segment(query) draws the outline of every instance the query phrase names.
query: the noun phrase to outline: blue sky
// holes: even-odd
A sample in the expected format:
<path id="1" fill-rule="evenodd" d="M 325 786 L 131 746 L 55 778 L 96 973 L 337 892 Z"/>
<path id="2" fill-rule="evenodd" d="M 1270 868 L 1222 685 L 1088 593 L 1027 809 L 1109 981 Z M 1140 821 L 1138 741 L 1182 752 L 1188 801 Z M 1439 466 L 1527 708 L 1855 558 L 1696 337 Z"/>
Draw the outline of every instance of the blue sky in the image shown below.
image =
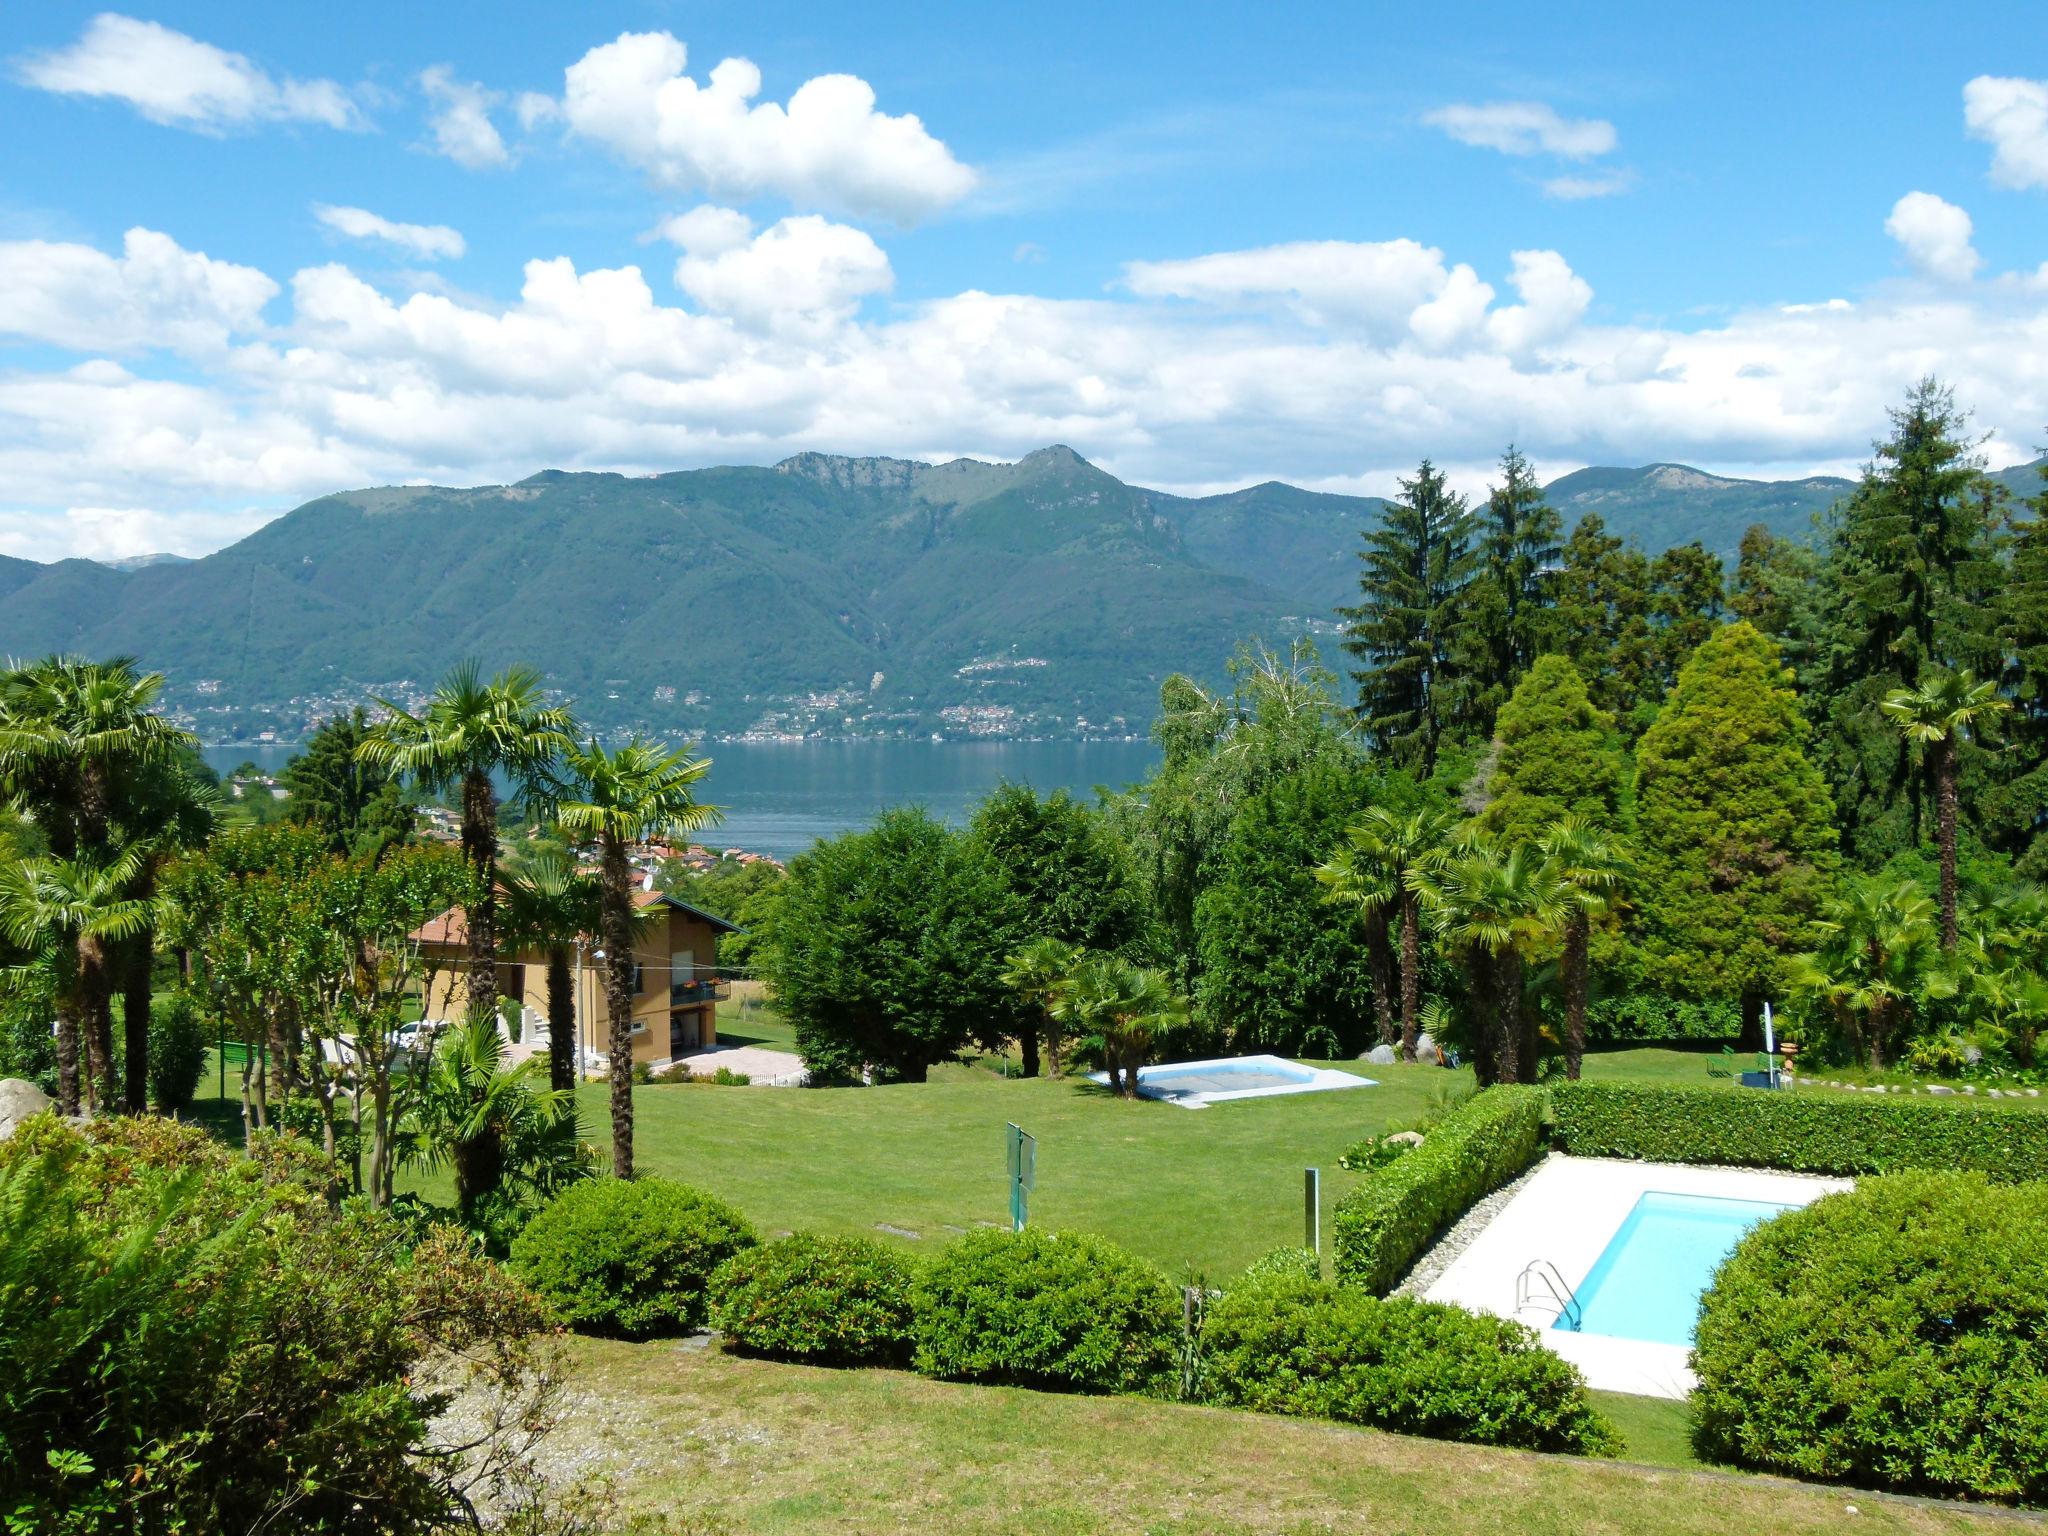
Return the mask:
<path id="1" fill-rule="evenodd" d="M 2007 463 L 2048 439 L 2048 52 L 2035 6 L 1644 6 L 1514 7 L 424 5 L 10 7 L 0 34 L 0 551 L 40 557 L 211 548 L 320 491 L 376 481 L 512 479 L 548 464 L 646 471 L 829 450 L 1008 458 L 1057 437 L 1128 478 L 1185 489 L 1280 477 L 1331 489 L 1383 490 L 1428 452 L 1475 489 L 1511 435 L 1551 474 L 1585 463 L 1672 460 L 1778 475 L 1853 466 L 1899 391 L 1923 370 L 1950 376 Z"/>

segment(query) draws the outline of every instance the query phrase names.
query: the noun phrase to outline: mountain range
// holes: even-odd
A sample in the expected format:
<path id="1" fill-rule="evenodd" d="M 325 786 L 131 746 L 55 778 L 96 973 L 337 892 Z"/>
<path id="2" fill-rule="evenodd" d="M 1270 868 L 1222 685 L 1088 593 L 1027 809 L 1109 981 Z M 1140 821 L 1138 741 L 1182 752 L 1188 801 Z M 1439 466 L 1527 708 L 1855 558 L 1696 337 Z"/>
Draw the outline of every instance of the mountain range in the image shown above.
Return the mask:
<path id="1" fill-rule="evenodd" d="M 0 654 L 132 654 L 167 676 L 166 704 L 208 742 L 297 740 L 316 722 L 373 694 L 409 702 L 458 658 L 535 664 L 595 728 L 682 737 L 732 735 L 1115 735 L 1145 730 L 1163 677 L 1178 669 L 1213 677 L 1238 638 L 1335 633 L 1334 608 L 1354 597 L 1359 541 L 1385 503 L 1268 483 L 1227 494 L 1186 498 L 1129 485 L 1056 445 L 1009 464 L 799 455 L 772 467 L 719 467 L 642 477 L 548 470 L 511 486 L 374 488 L 323 496 L 204 559 L 42 563 L 0 558 Z M 1568 528 L 1586 511 L 1651 552 L 1696 538 L 1731 562 L 1743 529 L 1756 521 L 1795 537 L 1852 484 L 1829 476 L 1780 483 L 1728 479 L 1675 464 L 1577 470 L 1547 487 Z M 2003 476 L 2023 496 L 2039 483 L 2031 468 Z"/>

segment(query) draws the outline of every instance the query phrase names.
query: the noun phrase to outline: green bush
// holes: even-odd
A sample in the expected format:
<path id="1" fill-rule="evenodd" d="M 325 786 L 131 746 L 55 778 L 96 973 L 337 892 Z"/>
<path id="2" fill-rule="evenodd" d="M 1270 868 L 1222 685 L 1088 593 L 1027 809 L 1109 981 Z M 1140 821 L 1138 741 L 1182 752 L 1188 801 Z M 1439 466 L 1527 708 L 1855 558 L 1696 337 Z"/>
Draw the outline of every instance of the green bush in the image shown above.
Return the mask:
<path id="1" fill-rule="evenodd" d="M 1265 1412 L 1330 1419 L 1434 1438 L 1588 1455 L 1612 1455 L 1620 1448 L 1617 1433 L 1592 1409 L 1578 1370 L 1539 1344 L 1533 1330 L 1506 1319 L 1408 1299 L 1384 1300 L 1301 1277 L 1280 1275 L 1234 1288 L 1210 1306 L 1203 1327 L 1206 1396 L 1218 1403 Z"/>
<path id="2" fill-rule="evenodd" d="M 724 1262 L 711 1279 L 711 1324 L 743 1351 L 779 1358 L 849 1365 L 894 1365 L 907 1360 L 911 1345 L 912 1268 L 897 1251 L 864 1238 L 831 1238 L 802 1233 L 739 1253 Z"/>
<path id="3" fill-rule="evenodd" d="M 1594 1044 L 1672 1040 L 1736 1040 L 1741 1033 L 1740 1004 L 1726 1000 L 1678 998 L 1654 993 L 1625 993 L 1593 1000 L 1587 1008 L 1587 1039 Z"/>
<path id="4" fill-rule="evenodd" d="M 1745 1237 L 1703 1298 L 1694 1359 L 1700 1383 L 1694 1398 L 1696 1443 L 1711 1458 L 1802 1477 L 1935 1494 L 2037 1504 L 2048 1502 L 2048 1231 L 2040 1222 L 2048 1194 L 2041 1186 L 1994 1185 L 1983 1174 L 1914 1172 L 1884 1176 L 1767 1222 Z"/>
<path id="5" fill-rule="evenodd" d="M 160 1111 L 167 1113 L 182 1112 L 190 1107 L 205 1069 L 208 1048 L 213 1044 L 208 1024 L 194 1000 L 182 993 L 175 993 L 152 1006 L 149 1019 L 148 1070 L 150 1096 Z"/>
<path id="6" fill-rule="evenodd" d="M 474 1389 L 483 1421 L 510 1424 L 545 1404 L 522 1393 L 540 1379 L 534 1347 L 547 1337 L 545 1307 L 450 1232 L 427 1232 L 414 1244 L 382 1213 L 330 1207 L 326 1163 L 304 1146 L 262 1137 L 247 1157 L 194 1128 L 156 1117 L 117 1118 L 74 1129 L 47 1115 L 24 1124 L 0 1151 L 0 1527 L 25 1533 L 303 1531 L 345 1536 L 449 1530 L 464 1524 L 463 1463 L 435 1422 L 457 1387 Z M 476 1448 L 479 1458 L 502 1454 L 501 1442 Z"/>
<path id="7" fill-rule="evenodd" d="M 734 1208 L 701 1191 L 671 1181 L 598 1179 L 568 1187 L 530 1221 L 511 1244 L 511 1266 L 578 1332 L 635 1339 L 689 1331 L 705 1322 L 708 1279 L 722 1262 L 756 1243 L 752 1228 Z"/>
<path id="8" fill-rule="evenodd" d="M 1082 1391 L 1146 1391 L 1164 1386 L 1174 1367 L 1182 1320 L 1182 1295 L 1160 1271 L 1105 1239 L 1084 1233 L 1029 1229 L 1017 1234 L 991 1229 L 964 1236 L 941 1253 L 918 1279 L 913 1293 L 915 1368 L 934 1377 Z"/>
<path id="9" fill-rule="evenodd" d="M 1285 1277 L 1317 1281 L 1323 1276 L 1320 1255 L 1306 1248 L 1284 1247 L 1269 1252 L 1253 1262 L 1238 1279 L 1237 1285 L 1258 1284 L 1271 1279 Z"/>
<path id="10" fill-rule="evenodd" d="M 1724 1088 L 1581 1083 L 1560 1084 L 1552 1091 L 1551 1110 L 1557 1142 L 1567 1153 L 1658 1161 L 1755 1166 L 1846 1176 L 1914 1168 L 1974 1169 L 2004 1181 L 2048 1179 L 2048 1112 L 1890 1095 L 1825 1095 L 1815 1092 L 1731 1092 Z"/>
<path id="11" fill-rule="evenodd" d="M 1501 1086 L 1487 1089 L 1441 1120 L 1418 1148 L 1374 1172 L 1338 1204 L 1333 1220 L 1334 1270 L 1339 1281 L 1376 1293 L 1388 1291 L 1435 1236 L 1482 1196 L 1515 1178 L 1535 1160 L 1541 1142 L 1544 1096 L 1540 1088 Z"/>

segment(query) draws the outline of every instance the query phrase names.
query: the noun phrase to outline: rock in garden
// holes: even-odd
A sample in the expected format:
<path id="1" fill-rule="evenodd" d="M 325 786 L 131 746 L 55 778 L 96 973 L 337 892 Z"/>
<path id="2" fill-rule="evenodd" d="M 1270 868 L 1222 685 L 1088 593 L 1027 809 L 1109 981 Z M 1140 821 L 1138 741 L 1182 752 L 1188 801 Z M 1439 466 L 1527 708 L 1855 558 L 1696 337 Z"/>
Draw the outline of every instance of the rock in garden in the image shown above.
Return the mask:
<path id="1" fill-rule="evenodd" d="M 1378 1065 L 1393 1065 L 1397 1060 L 1397 1054 L 1393 1046 L 1385 1044 L 1379 1044 L 1372 1047 L 1362 1059 L 1369 1064 Z"/>
<path id="2" fill-rule="evenodd" d="M 1420 1145 L 1424 1139 L 1424 1135 L 1420 1132 L 1410 1130 L 1392 1133 L 1383 1138 L 1384 1144 L 1415 1146 Z"/>
<path id="3" fill-rule="evenodd" d="M 25 1079 L 0 1079 L 0 1139 L 6 1139 L 22 1121 L 51 1107 L 52 1101 L 34 1084 Z"/>
<path id="4" fill-rule="evenodd" d="M 1926 1090 L 1930 1095 L 1949 1096 L 1955 1092 L 1952 1088 L 1942 1085 L 1928 1085 Z"/>
<path id="5" fill-rule="evenodd" d="M 1426 1031 L 1418 1033 L 1416 1040 L 1416 1056 L 1419 1061 L 1433 1062 L 1436 1056 L 1437 1046 L 1431 1034 Z"/>

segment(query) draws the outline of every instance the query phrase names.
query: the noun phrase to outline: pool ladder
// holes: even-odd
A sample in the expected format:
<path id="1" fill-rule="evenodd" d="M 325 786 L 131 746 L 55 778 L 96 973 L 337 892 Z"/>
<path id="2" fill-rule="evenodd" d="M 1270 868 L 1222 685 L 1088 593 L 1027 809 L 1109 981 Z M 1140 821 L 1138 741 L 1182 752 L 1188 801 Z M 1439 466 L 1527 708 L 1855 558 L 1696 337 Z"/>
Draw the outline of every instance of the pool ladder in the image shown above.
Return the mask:
<path id="1" fill-rule="evenodd" d="M 1529 1262 L 1517 1277 L 1515 1293 L 1516 1312 L 1545 1295 L 1558 1309 L 1557 1318 L 1573 1332 L 1580 1331 L 1583 1319 L 1582 1307 L 1573 1290 L 1550 1261 L 1538 1258 Z"/>

